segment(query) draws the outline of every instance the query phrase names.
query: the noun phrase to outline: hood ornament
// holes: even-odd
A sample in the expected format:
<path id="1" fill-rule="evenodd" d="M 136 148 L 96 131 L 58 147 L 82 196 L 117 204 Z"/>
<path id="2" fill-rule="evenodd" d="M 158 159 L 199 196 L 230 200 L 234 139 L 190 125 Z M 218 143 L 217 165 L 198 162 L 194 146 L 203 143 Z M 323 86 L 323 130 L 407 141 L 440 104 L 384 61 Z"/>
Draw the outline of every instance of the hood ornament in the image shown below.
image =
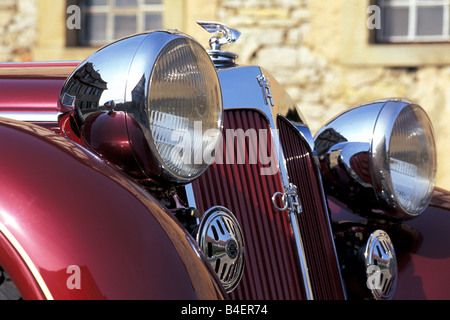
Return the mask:
<path id="1" fill-rule="evenodd" d="M 229 28 L 225 25 L 221 23 L 215 22 L 201 21 L 197 21 L 198 24 L 211 34 L 216 34 L 209 40 L 209 44 L 211 49 L 207 50 L 217 69 L 233 67 L 236 66 L 235 61 L 238 55 L 234 53 L 226 51 L 222 51 L 222 46 L 227 44 L 231 44 L 235 42 L 240 36 L 240 32 L 236 30 Z"/>

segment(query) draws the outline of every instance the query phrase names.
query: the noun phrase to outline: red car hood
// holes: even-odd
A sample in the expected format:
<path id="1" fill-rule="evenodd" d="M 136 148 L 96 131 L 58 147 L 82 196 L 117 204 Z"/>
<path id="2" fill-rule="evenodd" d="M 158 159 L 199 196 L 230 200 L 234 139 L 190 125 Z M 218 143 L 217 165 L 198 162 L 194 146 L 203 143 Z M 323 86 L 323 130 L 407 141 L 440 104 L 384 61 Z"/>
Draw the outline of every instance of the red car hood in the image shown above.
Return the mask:
<path id="1" fill-rule="evenodd" d="M 31 63 L 0 63 L 0 113 L 57 113 L 60 109 L 58 102 L 59 94 L 62 86 L 65 80 L 80 62 L 33 62 Z"/>

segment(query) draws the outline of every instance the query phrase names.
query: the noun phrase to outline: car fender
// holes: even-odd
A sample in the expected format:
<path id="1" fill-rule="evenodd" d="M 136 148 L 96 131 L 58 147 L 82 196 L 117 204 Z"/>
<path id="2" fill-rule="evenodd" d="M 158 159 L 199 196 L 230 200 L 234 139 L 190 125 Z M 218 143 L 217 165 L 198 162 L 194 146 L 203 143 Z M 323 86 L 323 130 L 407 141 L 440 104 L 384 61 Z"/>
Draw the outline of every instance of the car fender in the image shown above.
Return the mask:
<path id="1" fill-rule="evenodd" d="M 219 299 L 224 297 L 223 290 L 191 236 L 187 234 L 178 222 L 151 196 L 125 176 L 83 148 L 44 128 L 28 123 L 6 119 L 0 119 L 0 211 L 0 263 L 11 276 L 24 298 L 37 299 Z"/>
<path id="2" fill-rule="evenodd" d="M 450 225 L 450 192 L 440 188 L 436 188 L 429 206 L 421 215 L 406 221 L 388 224 L 384 222 L 360 217 L 346 210 L 336 199 L 329 197 L 329 204 L 332 220 L 340 225 L 352 225 L 364 228 L 368 231 L 381 228 L 387 232 L 392 240 L 397 258 L 398 274 L 397 290 L 394 299 L 403 300 L 434 300 L 450 298 L 450 275 L 448 271 L 450 267 L 450 239 L 448 232 Z"/>
<path id="3" fill-rule="evenodd" d="M 426 299 L 431 300 L 450 299 L 450 275 L 448 271 L 450 268 L 450 239 L 449 235 L 450 223 L 450 193 L 444 189 L 436 188 L 429 206 L 425 212 L 418 217 L 404 223 L 403 230 L 403 236 L 392 239 L 397 241 L 397 245 L 396 250 L 399 267 L 399 278 L 398 287 L 396 299 Z"/>

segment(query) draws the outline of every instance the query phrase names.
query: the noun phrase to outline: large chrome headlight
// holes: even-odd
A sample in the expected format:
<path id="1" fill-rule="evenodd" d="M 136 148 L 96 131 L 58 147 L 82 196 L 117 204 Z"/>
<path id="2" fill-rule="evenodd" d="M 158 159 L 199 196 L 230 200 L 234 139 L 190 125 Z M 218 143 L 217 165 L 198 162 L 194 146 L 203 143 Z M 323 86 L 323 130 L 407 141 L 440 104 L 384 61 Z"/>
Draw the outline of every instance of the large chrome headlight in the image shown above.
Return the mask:
<path id="1" fill-rule="evenodd" d="M 322 171 L 327 191 L 348 205 L 350 209 L 359 213 L 376 212 L 394 218 L 410 218 L 421 214 L 427 207 L 431 199 L 435 184 L 436 172 L 436 148 L 432 124 L 424 110 L 419 106 L 403 100 L 390 100 L 371 103 L 355 108 L 337 117 L 318 132 L 315 139 L 315 148 L 320 158 Z"/>
<path id="2" fill-rule="evenodd" d="M 211 158 L 203 155 L 214 149 L 219 140 L 219 135 L 222 124 L 222 99 L 219 81 L 215 68 L 208 54 L 199 43 L 184 34 L 174 31 L 155 31 L 125 38 L 103 48 L 84 61 L 67 80 L 61 92 L 60 101 L 63 110 L 72 110 L 80 130 L 81 142 L 120 168 L 135 176 L 141 175 L 160 183 L 189 183 L 207 169 Z"/>

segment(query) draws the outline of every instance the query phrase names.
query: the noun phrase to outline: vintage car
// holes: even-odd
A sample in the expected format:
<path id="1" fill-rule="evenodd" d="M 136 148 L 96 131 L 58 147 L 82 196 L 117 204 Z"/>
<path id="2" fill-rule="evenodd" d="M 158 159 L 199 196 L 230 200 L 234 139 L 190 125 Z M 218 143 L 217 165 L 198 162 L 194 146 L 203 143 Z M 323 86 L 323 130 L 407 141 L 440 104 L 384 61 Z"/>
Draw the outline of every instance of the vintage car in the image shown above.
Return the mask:
<path id="1" fill-rule="evenodd" d="M 222 50 L 222 46 L 238 40 L 239 32 L 217 22 L 198 22 L 212 36 L 209 51 L 191 37 L 176 30 L 157 30 L 123 38 L 102 48 L 82 62 L 0 63 L 0 234 L 1 298 L 46 299 L 198 299 L 275 300 L 450 299 L 449 192 L 435 187 L 436 149 L 432 124 L 422 107 L 403 99 L 386 99 L 358 106 L 334 118 L 313 137 L 298 106 L 268 71 L 258 66 L 238 66 L 235 53 Z"/>

